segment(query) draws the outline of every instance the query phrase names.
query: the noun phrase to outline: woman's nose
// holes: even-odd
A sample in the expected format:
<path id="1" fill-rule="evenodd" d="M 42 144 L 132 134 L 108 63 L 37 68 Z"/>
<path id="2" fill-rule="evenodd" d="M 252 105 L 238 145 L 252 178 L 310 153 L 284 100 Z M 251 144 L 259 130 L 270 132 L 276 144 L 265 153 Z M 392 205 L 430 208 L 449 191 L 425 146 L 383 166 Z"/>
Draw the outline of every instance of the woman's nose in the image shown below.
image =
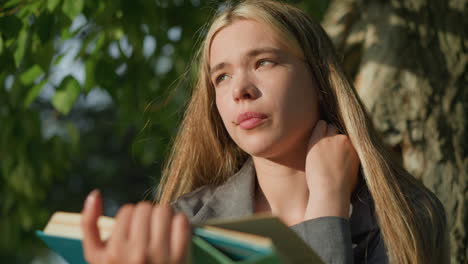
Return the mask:
<path id="1" fill-rule="evenodd" d="M 234 83 L 235 86 L 233 90 L 233 97 L 234 101 L 238 102 L 242 100 L 254 100 L 258 98 L 260 94 L 258 89 L 252 81 L 246 76 L 238 76 L 239 79 L 235 82 Z"/>

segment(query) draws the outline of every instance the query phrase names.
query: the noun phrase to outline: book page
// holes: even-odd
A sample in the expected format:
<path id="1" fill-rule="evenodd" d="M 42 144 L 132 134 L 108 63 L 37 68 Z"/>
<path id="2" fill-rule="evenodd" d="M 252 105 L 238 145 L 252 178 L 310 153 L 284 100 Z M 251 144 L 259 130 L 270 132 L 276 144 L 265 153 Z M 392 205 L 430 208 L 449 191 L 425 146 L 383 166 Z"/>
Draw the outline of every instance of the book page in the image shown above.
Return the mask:
<path id="1" fill-rule="evenodd" d="M 82 239 L 83 237 L 80 224 L 81 218 L 81 214 L 77 213 L 59 212 L 54 213 L 46 226 L 43 231 L 45 234 L 66 237 L 71 238 Z M 100 216 L 98 222 L 98 226 L 100 230 L 101 239 L 106 240 L 108 239 L 112 231 L 112 228 L 114 223 L 114 219 L 110 217 Z"/>
<path id="2" fill-rule="evenodd" d="M 268 215 L 260 215 L 251 217 L 226 221 L 227 220 L 215 220 L 207 222 L 206 225 L 259 235 L 271 238 L 280 255 L 283 259 L 284 263 L 312 263 L 323 263 L 319 256 L 291 229 L 282 222 L 279 218 Z"/>

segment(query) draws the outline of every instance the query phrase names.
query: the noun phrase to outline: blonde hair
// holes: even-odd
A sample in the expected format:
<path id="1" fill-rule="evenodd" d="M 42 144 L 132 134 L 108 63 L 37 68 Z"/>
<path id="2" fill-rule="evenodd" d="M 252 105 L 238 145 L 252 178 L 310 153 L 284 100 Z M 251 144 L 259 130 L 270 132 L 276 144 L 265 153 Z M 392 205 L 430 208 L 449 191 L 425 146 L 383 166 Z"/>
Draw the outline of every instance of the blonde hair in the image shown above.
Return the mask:
<path id="1" fill-rule="evenodd" d="M 348 135 L 360 158 L 363 176 L 374 202 L 377 219 L 386 248 L 391 263 L 448 263 L 449 255 L 445 212 L 439 200 L 426 188 L 413 177 L 389 154 L 372 125 L 371 121 L 353 86 L 345 76 L 340 66 L 332 43 L 320 25 L 312 21 L 304 12 L 290 5 L 268 0 L 246 0 L 227 5 L 223 11 L 216 15 L 196 56 L 198 63 L 198 77 L 193 93 L 164 169 L 160 189 L 160 202 L 167 203 L 184 194 L 204 185 L 219 185 L 236 172 L 248 157 L 231 139 L 224 127 L 216 107 L 214 89 L 209 77 L 209 51 L 212 38 L 218 31 L 239 19 L 252 19 L 269 26 L 292 52 L 307 61 L 319 88 L 321 118 L 337 126 L 342 133 Z"/>

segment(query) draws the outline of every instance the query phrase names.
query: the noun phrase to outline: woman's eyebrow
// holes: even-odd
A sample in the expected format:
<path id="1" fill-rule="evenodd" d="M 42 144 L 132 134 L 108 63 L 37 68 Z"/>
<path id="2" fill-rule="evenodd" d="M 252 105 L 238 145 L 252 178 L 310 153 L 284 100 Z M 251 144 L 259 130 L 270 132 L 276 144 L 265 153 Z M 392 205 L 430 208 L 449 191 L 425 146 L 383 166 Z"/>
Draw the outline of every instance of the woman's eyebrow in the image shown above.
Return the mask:
<path id="1" fill-rule="evenodd" d="M 283 53 L 280 49 L 271 47 L 262 47 L 264 48 L 259 48 L 248 51 L 246 55 L 248 57 L 254 57 L 261 54 L 266 53 L 272 53 L 278 55 L 282 55 Z"/>
<path id="2" fill-rule="evenodd" d="M 257 56 L 264 53 L 272 53 L 276 55 L 282 55 L 285 53 L 284 52 L 277 48 L 269 47 L 261 47 L 263 48 L 259 48 L 253 49 L 248 51 L 245 56 L 250 58 L 253 57 Z M 217 64 L 213 67 L 211 68 L 210 66 L 210 75 L 211 75 L 215 72 L 223 68 L 229 64 L 229 63 L 222 62 Z"/>
<path id="3" fill-rule="evenodd" d="M 227 64 L 223 62 L 218 64 L 212 68 L 210 68 L 210 75 L 211 75 L 215 72 L 225 67 L 226 65 Z"/>

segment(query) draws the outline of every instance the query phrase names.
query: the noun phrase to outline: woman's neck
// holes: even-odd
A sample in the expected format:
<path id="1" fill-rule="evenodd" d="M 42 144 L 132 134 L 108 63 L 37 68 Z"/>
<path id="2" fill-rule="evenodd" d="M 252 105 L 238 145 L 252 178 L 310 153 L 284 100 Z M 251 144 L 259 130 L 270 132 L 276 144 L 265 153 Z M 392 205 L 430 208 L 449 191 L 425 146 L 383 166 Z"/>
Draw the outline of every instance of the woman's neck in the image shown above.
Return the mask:
<path id="1" fill-rule="evenodd" d="M 293 159 L 289 159 L 290 162 L 283 160 L 283 162 L 273 161 L 268 159 L 253 157 L 257 178 L 255 198 L 255 212 L 269 212 L 277 216 L 289 225 L 293 225 L 303 221 L 309 195 L 305 174 L 305 158 Z M 295 160 L 304 160 L 303 162 L 292 162 Z"/>

